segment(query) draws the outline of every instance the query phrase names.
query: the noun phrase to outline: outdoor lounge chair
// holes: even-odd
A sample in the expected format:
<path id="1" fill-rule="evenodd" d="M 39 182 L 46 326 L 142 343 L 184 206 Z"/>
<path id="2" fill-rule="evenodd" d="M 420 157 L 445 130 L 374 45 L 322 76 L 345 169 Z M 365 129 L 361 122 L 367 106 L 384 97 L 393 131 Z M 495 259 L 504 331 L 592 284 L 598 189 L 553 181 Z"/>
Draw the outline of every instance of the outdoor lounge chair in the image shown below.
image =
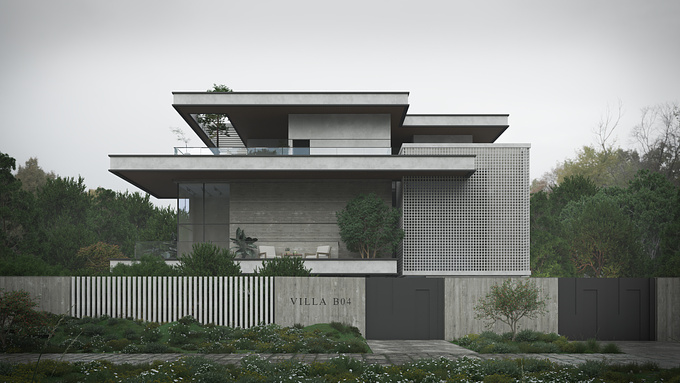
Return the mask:
<path id="1" fill-rule="evenodd" d="M 276 257 L 275 246 L 259 246 L 259 257 L 262 258 L 274 258 Z"/>
<path id="2" fill-rule="evenodd" d="M 322 246 L 318 246 L 316 252 L 317 253 L 305 253 L 305 257 L 308 258 L 316 257 L 317 258 L 330 258 L 331 249 L 331 245 L 326 245 Z"/>

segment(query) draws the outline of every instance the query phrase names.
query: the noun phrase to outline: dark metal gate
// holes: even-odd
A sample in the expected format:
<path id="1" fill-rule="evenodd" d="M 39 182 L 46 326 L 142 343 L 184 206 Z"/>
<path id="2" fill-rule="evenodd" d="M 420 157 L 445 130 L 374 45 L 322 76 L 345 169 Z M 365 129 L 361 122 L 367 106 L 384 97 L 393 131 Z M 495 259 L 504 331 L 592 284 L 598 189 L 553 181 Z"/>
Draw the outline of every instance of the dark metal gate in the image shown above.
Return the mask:
<path id="1" fill-rule="evenodd" d="M 444 280 L 439 278 L 393 278 L 371 277 L 366 279 L 366 338 L 378 340 L 397 339 L 444 339 Z"/>
<path id="2" fill-rule="evenodd" d="M 611 279 L 595 278 L 591 279 L 575 278 L 560 278 L 558 283 L 559 315 L 558 332 L 570 339 L 583 340 L 594 338 L 600 340 L 655 340 L 655 290 L 654 279 L 642 278 L 627 278 Z"/>

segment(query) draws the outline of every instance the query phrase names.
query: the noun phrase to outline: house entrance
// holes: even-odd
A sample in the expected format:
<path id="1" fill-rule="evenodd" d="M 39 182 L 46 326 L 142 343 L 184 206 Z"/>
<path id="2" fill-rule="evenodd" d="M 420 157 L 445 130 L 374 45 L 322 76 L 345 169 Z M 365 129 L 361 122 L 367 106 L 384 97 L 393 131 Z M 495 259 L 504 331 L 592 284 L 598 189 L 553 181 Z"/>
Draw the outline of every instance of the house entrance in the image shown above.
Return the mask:
<path id="1" fill-rule="evenodd" d="M 366 338 L 376 340 L 415 340 L 444 339 L 444 280 L 439 278 L 408 278 L 368 277 L 366 281 Z"/>
<path id="2" fill-rule="evenodd" d="M 597 278 L 589 279 L 567 278 L 560 278 L 558 283 L 559 315 L 559 333 L 571 339 L 582 340 L 593 339 L 604 340 L 625 340 L 644 341 L 655 340 L 655 290 L 654 279 L 642 278 L 625 278 L 611 279 Z"/>

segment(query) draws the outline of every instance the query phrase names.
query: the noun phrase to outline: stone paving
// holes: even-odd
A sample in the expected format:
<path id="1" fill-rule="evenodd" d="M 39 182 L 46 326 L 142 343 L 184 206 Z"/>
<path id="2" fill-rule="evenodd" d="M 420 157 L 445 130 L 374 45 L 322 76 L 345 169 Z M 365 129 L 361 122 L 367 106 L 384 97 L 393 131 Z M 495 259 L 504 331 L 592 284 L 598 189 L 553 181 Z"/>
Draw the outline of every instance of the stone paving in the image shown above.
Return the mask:
<path id="1" fill-rule="evenodd" d="M 578 365 L 589 360 L 604 361 L 611 363 L 620 364 L 634 362 L 640 364 L 651 362 L 657 363 L 661 368 L 680 367 L 680 342 L 615 342 L 624 353 L 620 354 L 479 354 L 442 340 L 414 341 L 381 341 L 369 340 L 368 343 L 372 350 L 373 354 L 343 354 L 364 362 L 381 365 L 402 364 L 426 358 L 437 358 L 442 357 L 453 360 L 464 357 L 486 360 L 490 359 L 525 358 L 548 359 L 553 362 L 570 365 Z M 176 353 L 154 354 L 93 354 L 71 353 L 69 354 L 44 354 L 39 358 L 71 362 L 82 361 L 105 360 L 115 363 L 149 363 L 156 360 L 163 361 L 174 361 L 189 355 Z M 273 362 L 292 360 L 308 363 L 326 361 L 339 355 L 335 354 L 199 354 L 199 356 L 225 364 L 236 364 L 249 355 L 255 355 Z M 0 354 L 0 361 L 15 363 L 33 362 L 38 360 L 39 354 Z"/>

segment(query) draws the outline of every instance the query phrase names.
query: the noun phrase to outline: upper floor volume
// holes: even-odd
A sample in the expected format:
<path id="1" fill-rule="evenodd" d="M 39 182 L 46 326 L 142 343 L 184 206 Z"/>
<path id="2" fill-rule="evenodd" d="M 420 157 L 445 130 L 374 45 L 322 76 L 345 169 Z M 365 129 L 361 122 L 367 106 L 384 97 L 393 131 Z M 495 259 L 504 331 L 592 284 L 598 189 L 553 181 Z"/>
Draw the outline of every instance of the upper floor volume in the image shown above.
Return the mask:
<path id="1" fill-rule="evenodd" d="M 273 179 L 282 178 L 309 179 L 400 179 L 405 176 L 468 176 L 475 172 L 474 155 L 430 154 L 407 155 L 406 146 L 428 144 L 491 144 L 508 128 L 508 114 L 474 115 L 408 115 L 408 92 L 174 92 L 173 106 L 205 145 L 203 149 L 177 148 L 176 154 L 200 154 L 175 156 L 157 155 L 110 155 L 112 172 L 158 198 L 177 198 L 177 180 Z M 211 131 L 202 121 L 204 116 L 220 116 L 226 118 L 227 132 Z"/>

